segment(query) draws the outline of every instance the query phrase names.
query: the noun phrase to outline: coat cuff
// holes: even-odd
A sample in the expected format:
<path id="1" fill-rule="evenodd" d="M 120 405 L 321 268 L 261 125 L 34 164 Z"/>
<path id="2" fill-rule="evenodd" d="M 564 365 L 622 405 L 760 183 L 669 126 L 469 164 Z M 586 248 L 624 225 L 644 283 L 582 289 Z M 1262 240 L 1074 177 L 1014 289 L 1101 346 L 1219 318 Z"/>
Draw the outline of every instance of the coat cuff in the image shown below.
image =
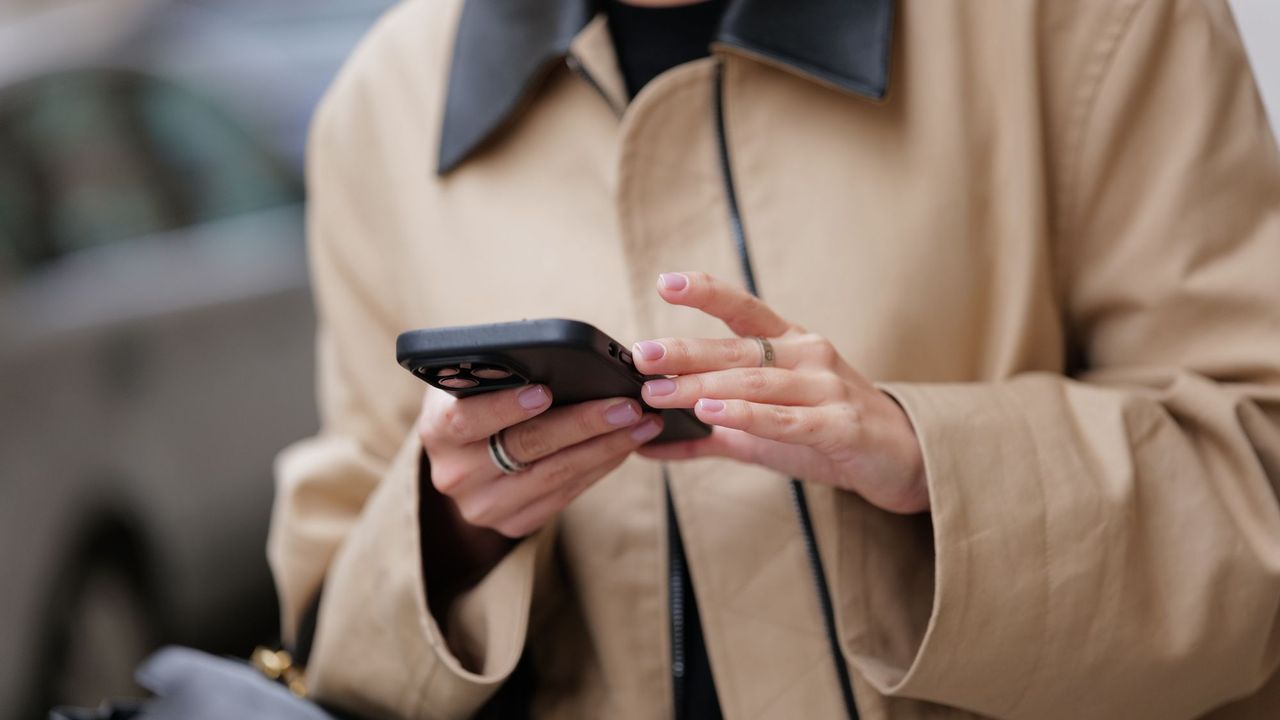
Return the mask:
<path id="1" fill-rule="evenodd" d="M 389 471 L 364 508 L 359 521 L 336 556 L 327 574 L 311 661 L 307 669 L 308 682 L 315 699 L 369 717 L 440 718 L 467 717 L 475 713 L 509 676 L 520 658 L 525 641 L 537 562 L 550 551 L 550 526 L 518 543 L 480 583 L 454 601 L 446 634 L 428 610 L 420 544 L 418 493 L 421 447 L 416 435 L 406 440 Z M 467 657 L 478 660 L 474 671 L 465 668 L 451 648 L 448 638 L 467 643 Z"/>
<path id="2" fill-rule="evenodd" d="M 1026 639 L 1043 636 L 1046 618 L 1045 505 L 1038 457 L 1031 428 L 1008 391 L 995 384 L 926 384 L 892 383 L 879 386 L 903 407 L 915 429 L 922 448 L 932 508 L 931 516 L 890 516 L 852 498 L 841 503 L 840 527 L 849 528 L 839 545 L 837 600 L 840 604 L 844 647 L 850 662 L 882 693 L 986 710 L 1000 706 L 1031 685 L 1041 645 Z"/>

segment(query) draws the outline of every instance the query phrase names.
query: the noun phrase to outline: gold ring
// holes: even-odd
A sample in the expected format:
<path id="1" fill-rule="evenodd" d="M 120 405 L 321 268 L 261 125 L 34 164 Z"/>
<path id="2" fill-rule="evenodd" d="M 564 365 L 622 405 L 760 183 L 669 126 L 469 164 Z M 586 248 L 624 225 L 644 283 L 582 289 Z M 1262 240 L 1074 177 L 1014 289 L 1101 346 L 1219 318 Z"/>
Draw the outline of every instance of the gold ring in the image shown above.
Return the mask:
<path id="1" fill-rule="evenodd" d="M 775 367 L 775 355 L 773 347 L 769 340 L 760 336 L 755 336 L 755 339 L 759 345 L 761 357 L 759 367 Z"/>
<path id="2" fill-rule="evenodd" d="M 488 443 L 489 455 L 494 464 L 505 474 L 510 475 L 518 473 L 529 467 L 530 463 L 520 462 L 511 457 L 502 442 L 502 430 L 489 436 Z"/>

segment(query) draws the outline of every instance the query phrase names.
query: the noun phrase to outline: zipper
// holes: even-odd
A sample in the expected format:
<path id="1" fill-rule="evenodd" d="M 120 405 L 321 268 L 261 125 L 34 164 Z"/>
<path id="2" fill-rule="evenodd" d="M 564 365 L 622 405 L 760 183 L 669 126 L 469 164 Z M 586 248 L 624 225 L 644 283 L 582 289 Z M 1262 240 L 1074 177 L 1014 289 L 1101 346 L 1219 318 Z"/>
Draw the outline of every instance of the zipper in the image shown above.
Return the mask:
<path id="1" fill-rule="evenodd" d="M 685 634 L 686 588 L 684 583 L 686 561 L 670 487 L 670 479 L 664 463 L 662 472 L 666 515 L 666 534 L 668 569 L 667 579 L 668 595 L 668 615 L 671 651 L 671 670 L 673 713 L 674 720 L 686 720 L 686 641 Z M 567 67 L 593 89 L 620 118 L 623 113 L 614 104 L 602 87 L 586 69 L 578 58 L 571 54 L 565 58 Z"/>
<path id="2" fill-rule="evenodd" d="M 828 643 L 847 715 L 850 720 L 858 720 L 859 716 L 854 698 L 849 671 L 839 641 L 830 591 L 809 510 L 804 485 L 797 479 L 790 480 L 790 493 L 794 511 L 802 532 L 804 545 L 823 618 Z M 731 160 L 725 127 L 724 106 L 724 61 L 715 66 L 713 103 L 718 154 L 733 241 L 739 257 L 742 275 L 747 289 L 752 295 L 759 296 L 732 173 Z"/>
<path id="3" fill-rule="evenodd" d="M 686 590 L 684 586 L 685 560 L 667 473 L 664 465 L 663 476 L 666 510 L 668 561 L 668 597 L 674 720 L 685 720 L 685 680 L 686 668 L 685 623 Z M 790 496 L 802 533 L 806 553 L 824 621 L 824 625 L 847 716 L 851 720 L 859 719 L 847 665 L 840 646 L 830 592 L 809 510 L 804 485 L 793 478 L 790 482 Z M 754 295 L 759 295 L 733 179 L 723 109 L 723 81 L 724 61 L 717 65 L 714 77 L 713 106 L 718 154 L 732 237 L 740 262 L 740 269 L 747 289 Z M 623 115 L 599 84 L 576 57 L 570 54 L 566 58 L 566 65 L 595 91 L 618 116 Z"/>
<path id="4" fill-rule="evenodd" d="M 686 655 L 685 640 L 685 560 L 671 493 L 669 477 L 664 464 L 663 471 L 667 523 L 669 620 L 671 651 L 671 672 L 673 692 L 674 720 L 684 720 L 686 703 L 685 696 Z"/>

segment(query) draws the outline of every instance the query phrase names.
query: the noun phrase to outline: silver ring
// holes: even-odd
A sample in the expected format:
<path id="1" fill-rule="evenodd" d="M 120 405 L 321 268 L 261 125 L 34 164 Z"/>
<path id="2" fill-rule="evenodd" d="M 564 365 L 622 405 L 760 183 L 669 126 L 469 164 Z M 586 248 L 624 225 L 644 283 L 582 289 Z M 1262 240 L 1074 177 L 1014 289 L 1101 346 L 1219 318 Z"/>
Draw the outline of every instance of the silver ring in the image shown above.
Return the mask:
<path id="1" fill-rule="evenodd" d="M 769 340 L 760 336 L 755 336 L 754 338 L 760 346 L 760 367 L 775 367 L 775 355 L 773 347 Z"/>
<path id="2" fill-rule="evenodd" d="M 494 464 L 501 470 L 503 474 L 510 475 L 518 473 L 529 467 L 530 463 L 524 463 L 517 461 L 510 456 L 502 442 L 502 430 L 489 436 L 488 441 L 488 448 L 490 457 Z"/>

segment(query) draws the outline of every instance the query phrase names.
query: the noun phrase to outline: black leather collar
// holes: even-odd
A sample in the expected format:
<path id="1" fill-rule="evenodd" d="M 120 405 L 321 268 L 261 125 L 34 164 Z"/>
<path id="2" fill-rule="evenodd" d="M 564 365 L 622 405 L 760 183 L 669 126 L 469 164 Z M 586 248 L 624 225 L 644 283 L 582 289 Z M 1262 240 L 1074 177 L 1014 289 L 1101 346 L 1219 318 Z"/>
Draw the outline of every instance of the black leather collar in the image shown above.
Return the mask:
<path id="1" fill-rule="evenodd" d="M 575 35 L 588 23 L 596 10 L 593 0 L 465 0 L 457 29 L 436 170 L 443 175 L 459 165 L 515 115 L 553 66 L 565 56 Z M 892 35 L 893 0 L 731 0 L 713 42 L 782 66 L 820 82 L 873 99 L 881 99 L 886 92 Z"/>

